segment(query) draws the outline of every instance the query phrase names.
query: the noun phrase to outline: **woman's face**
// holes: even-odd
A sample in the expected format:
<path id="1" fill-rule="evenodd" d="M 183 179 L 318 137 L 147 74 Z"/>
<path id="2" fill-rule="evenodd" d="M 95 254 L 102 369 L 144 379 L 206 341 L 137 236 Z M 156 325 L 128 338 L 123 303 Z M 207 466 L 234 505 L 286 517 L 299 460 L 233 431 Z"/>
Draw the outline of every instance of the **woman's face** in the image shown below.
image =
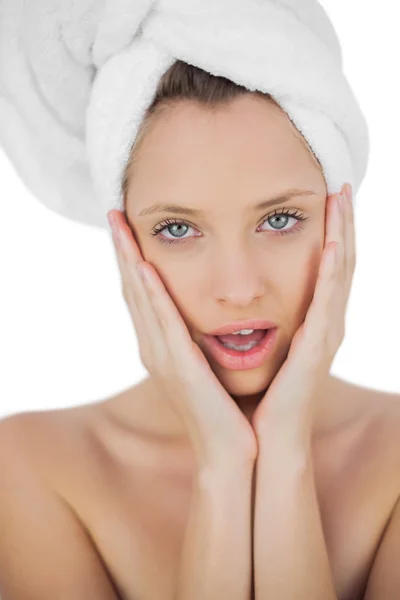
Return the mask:
<path id="1" fill-rule="evenodd" d="M 126 201 L 127 218 L 145 259 L 155 267 L 187 326 L 192 338 L 201 348 L 222 385 L 241 407 L 261 398 L 287 356 L 293 335 L 304 320 L 313 295 L 324 243 L 327 189 L 321 170 L 284 111 L 272 103 L 252 94 L 237 97 L 230 105 L 212 111 L 193 102 L 180 103 L 159 118 L 142 143 Z M 223 369 L 208 353 L 202 336 L 230 322 L 250 318 L 268 319 L 278 325 L 278 335 L 275 350 L 261 367 L 253 370 L 235 371 Z M 310 191 L 309 195 L 295 196 L 281 204 L 276 204 L 263 209 L 255 209 L 257 204 L 295 189 Z M 177 205 L 197 213 L 178 211 L 148 211 L 154 204 Z"/>

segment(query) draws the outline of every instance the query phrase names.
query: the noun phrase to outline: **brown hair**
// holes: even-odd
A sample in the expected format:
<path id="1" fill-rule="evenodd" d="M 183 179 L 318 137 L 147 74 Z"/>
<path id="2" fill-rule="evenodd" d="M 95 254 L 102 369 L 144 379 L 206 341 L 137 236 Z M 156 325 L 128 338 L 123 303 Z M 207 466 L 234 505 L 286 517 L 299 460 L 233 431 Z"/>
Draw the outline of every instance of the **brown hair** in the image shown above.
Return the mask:
<path id="1" fill-rule="evenodd" d="M 183 100 L 197 101 L 211 110 L 228 103 L 240 95 L 249 94 L 257 95 L 281 108 L 270 94 L 257 91 L 249 91 L 246 87 L 239 85 L 225 77 L 212 75 L 208 72 L 178 59 L 164 74 L 159 81 L 153 101 L 146 111 L 135 140 L 130 151 L 130 156 L 123 175 L 122 188 L 124 199 L 124 209 L 130 179 L 134 169 L 139 150 L 144 138 L 159 115 L 173 104 Z M 296 130 L 317 163 L 321 166 L 304 137 Z"/>

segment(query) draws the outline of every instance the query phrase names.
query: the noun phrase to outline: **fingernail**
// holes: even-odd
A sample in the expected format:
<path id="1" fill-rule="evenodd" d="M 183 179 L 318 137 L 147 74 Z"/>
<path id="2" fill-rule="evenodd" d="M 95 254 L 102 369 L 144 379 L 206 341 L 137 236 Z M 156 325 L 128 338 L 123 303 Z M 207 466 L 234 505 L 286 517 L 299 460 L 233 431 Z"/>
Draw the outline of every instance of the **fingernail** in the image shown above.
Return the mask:
<path id="1" fill-rule="evenodd" d="M 108 214 L 107 212 L 107 216 L 111 230 L 114 242 L 119 248 L 121 245 L 121 240 L 120 233 L 118 229 L 118 227 L 115 216 L 114 214 Z"/>
<path id="2" fill-rule="evenodd" d="M 352 186 L 350 184 L 346 184 L 345 189 L 346 197 L 349 202 L 352 202 Z"/>
<path id="3" fill-rule="evenodd" d="M 338 207 L 341 213 L 344 212 L 344 200 L 343 195 L 342 193 L 338 193 L 336 199 Z"/>
<path id="4" fill-rule="evenodd" d="M 115 223 L 115 214 L 110 211 L 110 212 L 107 213 L 107 217 L 110 227 L 114 227 L 113 226 Z"/>

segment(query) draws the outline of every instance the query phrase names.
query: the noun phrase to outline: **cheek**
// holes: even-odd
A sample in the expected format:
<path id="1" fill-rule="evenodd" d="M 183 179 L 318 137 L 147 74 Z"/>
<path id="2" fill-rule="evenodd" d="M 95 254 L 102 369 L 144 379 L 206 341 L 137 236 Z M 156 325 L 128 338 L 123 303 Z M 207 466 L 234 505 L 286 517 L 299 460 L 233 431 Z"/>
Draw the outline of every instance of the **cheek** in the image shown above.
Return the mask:
<path id="1" fill-rule="evenodd" d="M 184 266 L 178 267 L 170 263 L 164 263 L 159 260 L 152 263 L 157 271 L 166 290 L 186 322 L 189 317 L 187 311 L 196 306 L 196 284 L 189 283 L 193 280 L 192 271 Z"/>
<path id="2" fill-rule="evenodd" d="M 321 240 L 316 238 L 313 243 L 297 247 L 295 251 L 288 249 L 287 255 L 280 254 L 280 259 L 272 262 L 273 266 L 269 274 L 269 280 L 272 294 L 275 298 L 275 302 L 282 307 L 282 314 L 286 320 L 298 326 L 303 321 L 312 300 L 318 275 L 320 262 L 322 255 L 322 245 Z M 198 272 L 198 277 L 194 276 L 193 269 L 188 268 L 188 264 L 174 264 L 170 261 L 152 260 L 148 257 L 149 262 L 151 262 L 157 271 L 166 289 L 186 322 L 194 321 L 199 309 L 199 290 L 205 287 L 204 274 L 208 270 Z"/>
<path id="3" fill-rule="evenodd" d="M 296 254 L 295 262 L 293 262 L 290 270 L 291 276 L 290 291 L 286 292 L 286 297 L 291 299 L 293 308 L 295 306 L 295 315 L 296 323 L 300 324 L 304 319 L 313 297 L 318 276 L 322 252 L 321 245 L 317 242 L 312 246 L 307 248 L 304 252 L 300 252 Z"/>

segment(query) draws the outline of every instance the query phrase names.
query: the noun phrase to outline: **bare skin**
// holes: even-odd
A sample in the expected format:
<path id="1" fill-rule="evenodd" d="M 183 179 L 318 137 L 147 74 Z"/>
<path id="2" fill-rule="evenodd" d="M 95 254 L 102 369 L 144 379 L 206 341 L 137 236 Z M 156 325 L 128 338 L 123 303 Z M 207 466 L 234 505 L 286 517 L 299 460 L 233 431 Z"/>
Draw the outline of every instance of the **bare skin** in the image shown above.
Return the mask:
<path id="1" fill-rule="evenodd" d="M 85 406 L 35 415 L 31 422 L 37 464 L 60 496 L 71 506 L 82 524 L 88 531 L 113 583 L 123 600 L 152 599 L 162 600 L 171 598 L 175 586 L 179 555 L 189 511 L 194 468 L 194 456 L 180 423 L 173 411 L 155 394 L 150 379 L 103 401 Z M 356 386 L 331 376 L 326 388 L 325 406 L 332 416 L 331 426 L 314 439 L 313 449 L 318 497 L 332 570 L 337 587 L 341 592 L 339 600 L 360 600 L 376 550 L 399 492 L 400 412 L 398 396 Z M 129 405 L 131 421 L 128 427 L 123 418 Z M 55 451 L 49 456 L 48 447 Z"/>
<path id="2" fill-rule="evenodd" d="M 126 197 L 126 219 L 144 260 L 154 268 L 179 311 L 192 338 L 205 355 L 216 377 L 245 415 L 251 415 L 286 357 L 294 334 L 304 320 L 313 295 L 324 245 L 327 195 L 326 183 L 317 161 L 288 117 L 279 107 L 258 97 L 246 95 L 212 112 L 191 102 L 175 105 L 152 125 L 140 147 Z M 270 319 L 279 326 L 279 342 L 272 356 L 262 367 L 243 371 L 227 370 L 211 359 L 202 336 L 228 322 L 255 317 Z M 261 201 L 284 194 L 289 190 L 311 192 L 260 210 L 253 207 Z M 179 205 L 201 211 L 199 216 L 164 211 L 148 213 L 154 203 Z M 324 427 L 317 417 L 315 425 Z M 166 221 L 173 223 L 160 230 Z"/>
<path id="3" fill-rule="evenodd" d="M 127 219 L 144 259 L 155 268 L 179 310 L 191 336 L 206 354 L 201 335 L 232 320 L 258 317 L 272 319 L 280 328 L 277 350 L 259 369 L 238 372 L 226 370 L 206 356 L 216 377 L 250 423 L 258 403 L 286 357 L 294 333 L 303 321 L 313 295 L 324 239 L 326 188 L 321 172 L 287 118 L 280 110 L 248 95 L 231 105 L 229 110 L 209 114 L 193 104 L 172 112 L 160 127 L 154 128 L 143 147 L 128 197 Z M 22 416 L 23 426 L 19 430 L 35 473 L 40 473 L 43 484 L 69 506 L 83 530 L 89 533 L 93 549 L 122 600 L 169 600 L 174 597 L 181 549 L 189 512 L 195 469 L 195 456 L 186 430 L 160 387 L 151 378 L 113 397 L 87 406 Z M 361 600 L 375 553 L 399 493 L 400 411 L 397 396 L 354 386 L 330 376 L 319 401 L 312 446 L 319 503 L 333 577 L 341 600 Z M 312 196 L 292 198 L 284 208 L 302 213 L 306 218 L 295 235 L 278 236 L 266 219 L 266 211 L 253 212 L 253 204 L 292 188 L 312 190 Z M 175 216 L 186 223 L 185 242 L 168 247 L 150 233 L 168 215 L 138 215 L 156 200 L 175 202 L 204 211 L 204 217 Z M 230 442 L 238 444 L 237 436 L 230 436 Z M 172 232 L 163 231 L 170 241 Z"/>

